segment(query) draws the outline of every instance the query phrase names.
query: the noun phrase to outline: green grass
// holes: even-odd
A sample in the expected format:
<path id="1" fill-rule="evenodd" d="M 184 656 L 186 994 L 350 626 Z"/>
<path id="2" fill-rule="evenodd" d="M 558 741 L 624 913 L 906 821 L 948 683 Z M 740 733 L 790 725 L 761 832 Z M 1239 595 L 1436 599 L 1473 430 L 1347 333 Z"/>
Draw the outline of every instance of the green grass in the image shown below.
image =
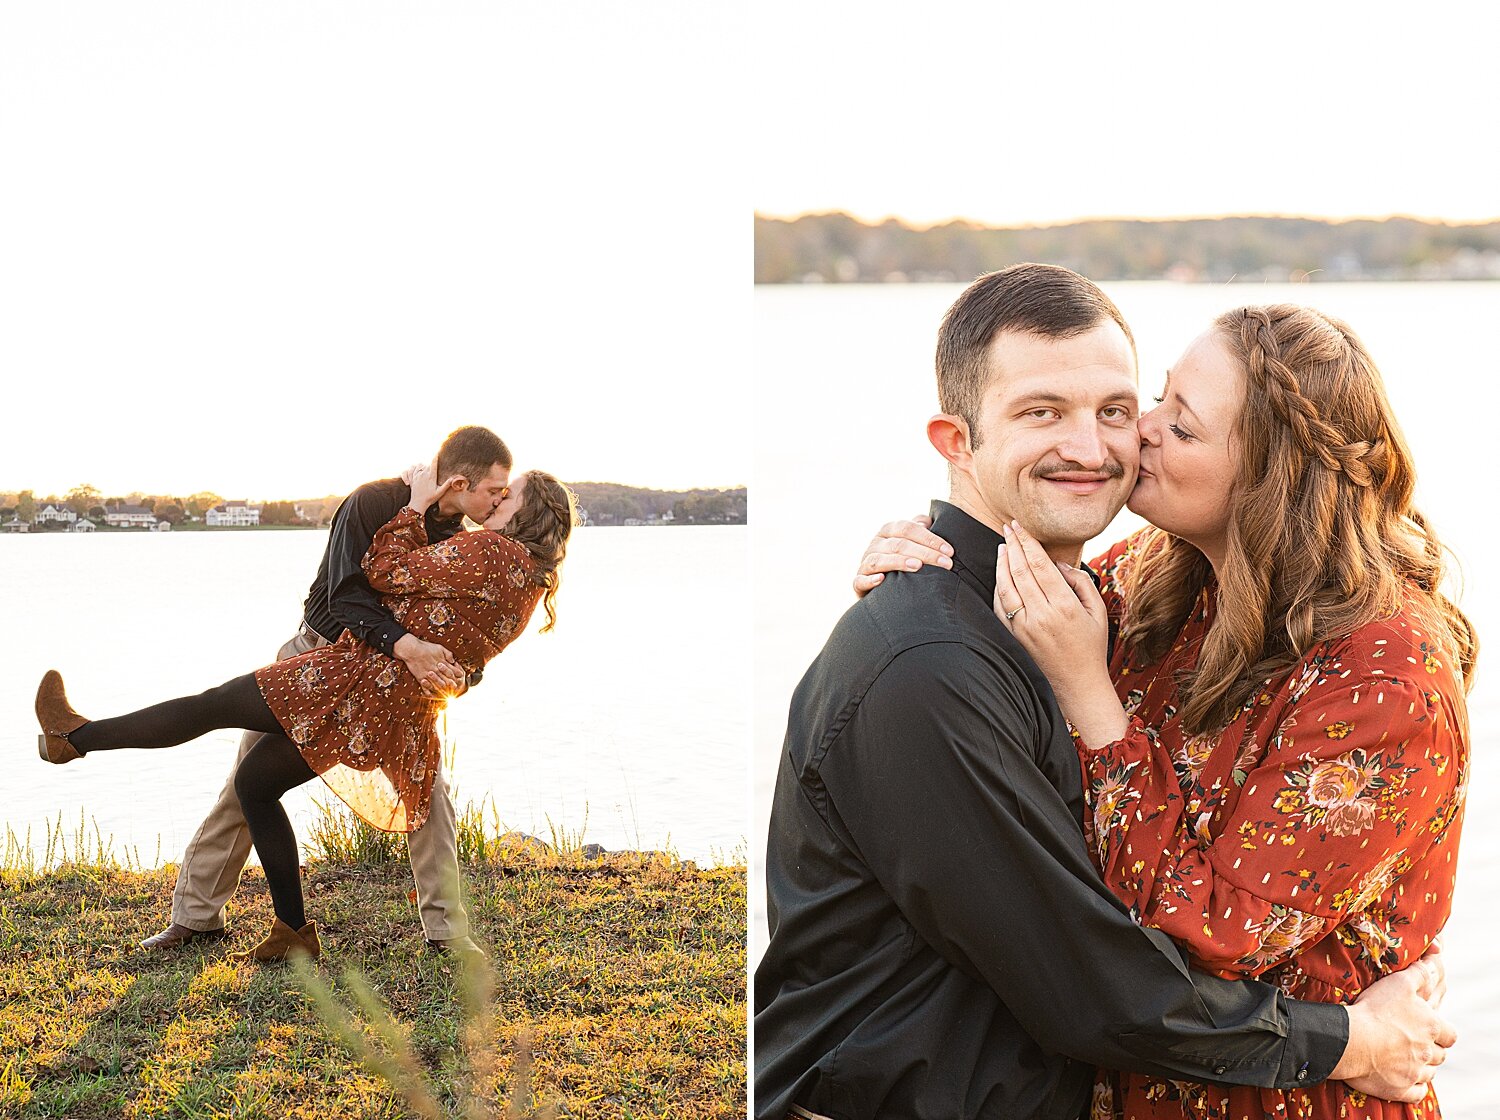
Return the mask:
<path id="1" fill-rule="evenodd" d="M 538 838 L 510 828 L 502 820 L 492 798 L 480 803 L 470 801 L 456 811 L 456 846 L 461 863 L 494 862 L 523 849 L 539 854 L 550 851 L 578 857 L 585 853 L 586 809 L 584 823 L 575 831 L 553 824 L 548 817 L 548 838 Z M 310 826 L 305 848 L 315 860 L 362 865 L 405 863 L 407 859 L 405 835 L 385 832 L 367 826 L 335 796 L 313 797 L 316 816 Z M 742 856 L 734 859 L 715 858 L 714 864 L 746 862 Z"/>
<path id="2" fill-rule="evenodd" d="M 71 837 L 61 831 L 47 860 L 32 857 L 13 836 L 0 868 L 0 1117 L 326 1118 L 508 1115 L 556 1104 L 573 1117 L 742 1117 L 745 1113 L 745 867 L 700 868 L 674 860 L 619 854 L 591 860 L 573 849 L 545 852 L 496 845 L 485 860 L 465 864 L 465 887 L 476 938 L 491 949 L 493 996 L 477 1001 L 452 960 L 425 954 L 406 861 L 370 864 L 316 860 L 307 867 L 308 915 L 318 922 L 325 954 L 312 971 L 329 990 L 310 990 L 288 967 L 248 965 L 230 957 L 258 939 L 272 919 L 259 869 L 249 871 L 231 909 L 231 938 L 167 954 L 145 955 L 134 944 L 160 927 L 168 914 L 175 867 L 141 871 L 139 857 L 116 860 L 107 841 L 81 826 Z M 426 1084 L 438 1113 L 422 1112 L 350 1051 L 356 1037 L 377 1040 L 370 1058 Z M 390 1042 L 399 1036 L 411 1051 L 406 1068 Z M 526 1099 L 505 1105 L 519 1084 Z M 382 1031 L 380 1005 L 393 1016 Z M 374 996 L 361 998 L 360 977 Z"/>

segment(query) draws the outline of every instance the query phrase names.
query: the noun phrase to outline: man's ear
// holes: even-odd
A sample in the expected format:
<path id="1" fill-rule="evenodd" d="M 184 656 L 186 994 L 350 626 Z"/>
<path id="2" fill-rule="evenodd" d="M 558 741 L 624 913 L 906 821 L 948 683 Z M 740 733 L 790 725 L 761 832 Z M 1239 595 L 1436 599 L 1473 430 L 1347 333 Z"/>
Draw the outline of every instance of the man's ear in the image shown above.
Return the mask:
<path id="1" fill-rule="evenodd" d="M 450 493 L 463 491 L 470 488 L 469 480 L 463 476 L 455 476 L 448 490 Z"/>
<path id="2" fill-rule="evenodd" d="M 952 468 L 967 476 L 972 470 L 972 450 L 968 423 L 963 417 L 951 414 L 938 414 L 929 419 L 927 426 L 927 435 L 934 448 L 948 461 Z"/>

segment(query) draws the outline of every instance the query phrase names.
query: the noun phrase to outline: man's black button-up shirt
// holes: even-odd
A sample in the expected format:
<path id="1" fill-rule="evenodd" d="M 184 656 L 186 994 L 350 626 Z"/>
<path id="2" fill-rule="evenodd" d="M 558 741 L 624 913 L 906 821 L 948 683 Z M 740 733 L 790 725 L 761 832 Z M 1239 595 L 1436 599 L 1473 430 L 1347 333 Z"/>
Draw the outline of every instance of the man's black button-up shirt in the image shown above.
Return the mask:
<path id="1" fill-rule="evenodd" d="M 835 1119 L 1077 1118 L 1087 1105 L 1094 1065 L 1190 1080 L 1290 1087 L 1325 1079 L 1347 1045 L 1348 1017 L 1341 1007 L 1293 1002 L 1269 984 L 1225 981 L 1190 971 L 1170 938 L 1136 924 L 1102 882 L 1088 855 L 1080 827 L 1084 806 L 1077 755 L 1044 676 L 992 612 L 998 535 L 954 506 L 939 502 L 933 530 L 954 545 L 954 568 L 894 574 L 845 614 L 794 693 L 775 792 L 766 860 L 770 943 L 755 976 L 755 1113 L 765 1120 L 781 1120 L 792 1102 Z"/>
<path id="2" fill-rule="evenodd" d="M 382 603 L 363 573 L 361 562 L 378 531 L 411 499 L 410 487 L 398 478 L 369 482 L 355 489 L 340 505 L 333 518 L 329 541 L 303 607 L 306 623 L 331 643 L 346 629 L 371 646 L 392 657 L 395 643 L 407 633 Z M 426 513 L 425 522 L 429 543 L 444 541 L 462 529 L 463 516 L 442 517 L 435 502 Z"/>

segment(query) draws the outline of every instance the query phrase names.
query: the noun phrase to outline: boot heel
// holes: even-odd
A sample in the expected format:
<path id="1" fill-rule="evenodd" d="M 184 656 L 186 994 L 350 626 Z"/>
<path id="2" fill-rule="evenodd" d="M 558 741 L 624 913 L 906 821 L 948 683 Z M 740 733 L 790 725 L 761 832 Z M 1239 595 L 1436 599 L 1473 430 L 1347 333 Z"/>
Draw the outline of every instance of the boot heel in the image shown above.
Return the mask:
<path id="1" fill-rule="evenodd" d="M 43 760 L 55 764 L 63 764 L 77 759 L 83 756 L 67 740 L 57 736 L 51 736 L 44 734 L 38 734 L 38 753 Z"/>

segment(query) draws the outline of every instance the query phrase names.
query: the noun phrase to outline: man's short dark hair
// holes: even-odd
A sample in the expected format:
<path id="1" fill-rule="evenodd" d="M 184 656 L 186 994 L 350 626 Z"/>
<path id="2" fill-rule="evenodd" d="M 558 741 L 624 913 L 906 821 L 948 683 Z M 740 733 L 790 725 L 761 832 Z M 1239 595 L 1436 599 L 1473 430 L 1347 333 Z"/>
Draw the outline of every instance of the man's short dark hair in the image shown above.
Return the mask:
<path id="1" fill-rule="evenodd" d="M 1118 324 L 1135 352 L 1133 334 L 1116 305 L 1094 282 L 1067 268 L 1049 264 L 1021 263 L 980 277 L 964 291 L 945 314 L 939 332 L 936 353 L 936 369 L 940 407 L 944 413 L 962 416 L 968 424 L 974 447 L 979 445 L 978 415 L 981 400 L 994 375 L 988 360 L 988 347 L 1002 331 L 1016 331 L 1060 340 L 1085 333 L 1107 318 Z"/>
<path id="2" fill-rule="evenodd" d="M 488 476 L 497 464 L 509 472 L 513 464 L 512 456 L 504 442 L 489 429 L 478 426 L 465 426 L 454 430 L 445 440 L 438 453 L 437 468 L 439 481 L 458 474 L 475 484 Z"/>

